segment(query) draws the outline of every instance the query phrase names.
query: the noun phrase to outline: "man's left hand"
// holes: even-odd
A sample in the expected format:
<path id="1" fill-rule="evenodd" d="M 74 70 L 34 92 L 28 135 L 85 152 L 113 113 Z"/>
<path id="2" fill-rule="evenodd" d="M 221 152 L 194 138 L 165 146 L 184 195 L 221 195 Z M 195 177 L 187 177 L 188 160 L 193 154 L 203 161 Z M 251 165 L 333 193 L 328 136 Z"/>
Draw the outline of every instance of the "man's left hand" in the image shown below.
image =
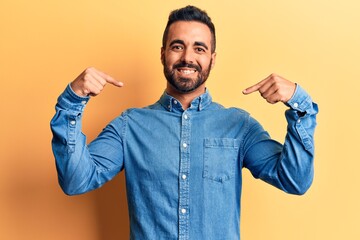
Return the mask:
<path id="1" fill-rule="evenodd" d="M 296 84 L 278 75 L 273 73 L 263 80 L 254 85 L 243 90 L 243 94 L 247 95 L 252 93 L 258 91 L 265 100 L 270 103 L 274 104 L 280 101 L 284 103 L 290 100 L 294 93 L 296 88 Z"/>

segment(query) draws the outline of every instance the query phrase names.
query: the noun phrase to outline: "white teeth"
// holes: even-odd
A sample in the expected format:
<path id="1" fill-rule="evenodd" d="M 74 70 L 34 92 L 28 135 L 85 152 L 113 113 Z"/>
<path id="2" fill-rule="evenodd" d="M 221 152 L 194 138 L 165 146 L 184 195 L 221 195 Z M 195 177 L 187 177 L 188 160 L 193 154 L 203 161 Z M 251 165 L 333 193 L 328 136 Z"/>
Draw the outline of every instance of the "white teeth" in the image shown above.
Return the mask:
<path id="1" fill-rule="evenodd" d="M 194 70 L 182 70 L 180 71 L 184 74 L 191 74 L 195 72 Z"/>

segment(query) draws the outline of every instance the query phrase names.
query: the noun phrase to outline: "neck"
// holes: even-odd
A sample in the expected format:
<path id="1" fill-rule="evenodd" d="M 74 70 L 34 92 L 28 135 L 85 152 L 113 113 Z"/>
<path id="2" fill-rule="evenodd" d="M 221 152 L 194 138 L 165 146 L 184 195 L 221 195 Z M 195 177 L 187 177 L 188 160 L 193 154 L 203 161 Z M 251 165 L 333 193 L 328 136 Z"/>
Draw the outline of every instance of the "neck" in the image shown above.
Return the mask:
<path id="1" fill-rule="evenodd" d="M 177 99 L 181 104 L 184 110 L 185 110 L 190 107 L 191 102 L 196 98 L 205 93 L 205 85 L 203 84 L 193 91 L 188 93 L 183 93 L 176 90 L 169 84 L 167 84 L 166 92 L 171 96 Z"/>

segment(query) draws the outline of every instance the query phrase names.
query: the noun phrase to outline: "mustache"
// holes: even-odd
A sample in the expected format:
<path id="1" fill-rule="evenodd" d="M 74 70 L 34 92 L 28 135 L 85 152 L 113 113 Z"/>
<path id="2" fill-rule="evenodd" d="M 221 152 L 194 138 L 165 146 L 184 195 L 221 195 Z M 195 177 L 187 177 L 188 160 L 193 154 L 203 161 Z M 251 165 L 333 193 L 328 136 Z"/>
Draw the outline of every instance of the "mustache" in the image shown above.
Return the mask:
<path id="1" fill-rule="evenodd" d="M 199 72 L 201 72 L 202 68 L 198 65 L 189 63 L 187 63 L 184 61 L 183 61 L 179 63 L 174 65 L 173 67 L 174 69 L 177 68 L 192 68 Z"/>

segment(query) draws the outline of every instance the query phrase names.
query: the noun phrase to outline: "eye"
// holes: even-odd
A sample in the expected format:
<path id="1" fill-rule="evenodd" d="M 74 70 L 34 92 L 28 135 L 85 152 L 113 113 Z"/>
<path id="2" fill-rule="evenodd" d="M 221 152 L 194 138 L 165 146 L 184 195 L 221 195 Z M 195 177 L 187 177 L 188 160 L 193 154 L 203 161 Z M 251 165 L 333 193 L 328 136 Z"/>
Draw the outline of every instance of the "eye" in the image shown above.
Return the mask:
<path id="1" fill-rule="evenodd" d="M 200 47 L 196 47 L 198 48 L 195 48 L 195 51 L 200 53 L 204 53 L 205 51 L 205 49 Z"/>
<path id="2" fill-rule="evenodd" d="M 175 51 L 179 51 L 183 50 L 183 46 L 179 45 L 174 45 L 170 48 Z"/>

